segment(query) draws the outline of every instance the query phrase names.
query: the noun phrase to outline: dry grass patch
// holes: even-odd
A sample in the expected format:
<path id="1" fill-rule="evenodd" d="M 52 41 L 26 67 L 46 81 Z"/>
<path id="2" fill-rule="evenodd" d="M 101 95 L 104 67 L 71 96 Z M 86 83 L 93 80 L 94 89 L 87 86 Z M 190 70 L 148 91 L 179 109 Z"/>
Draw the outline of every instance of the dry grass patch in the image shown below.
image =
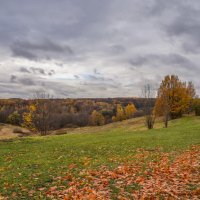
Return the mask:
<path id="1" fill-rule="evenodd" d="M 0 129 L 0 140 L 14 139 L 15 138 L 19 137 L 23 135 L 26 136 L 26 135 L 30 135 L 30 131 L 27 130 L 27 129 L 15 126 L 9 125 L 5 125 L 7 124 L 3 125 L 2 125 Z"/>

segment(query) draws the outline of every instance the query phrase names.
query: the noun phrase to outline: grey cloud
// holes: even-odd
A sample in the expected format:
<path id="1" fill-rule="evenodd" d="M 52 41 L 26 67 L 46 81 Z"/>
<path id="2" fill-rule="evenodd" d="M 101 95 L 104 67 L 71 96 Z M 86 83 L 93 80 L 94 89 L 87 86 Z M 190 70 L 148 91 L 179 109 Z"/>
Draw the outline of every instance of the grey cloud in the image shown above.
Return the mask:
<path id="1" fill-rule="evenodd" d="M 46 81 L 42 88 L 43 88 L 43 90 L 47 91 L 47 92 L 55 97 L 64 97 L 64 98 L 66 97 L 75 96 L 79 94 L 80 93 L 85 92 L 85 90 L 83 89 L 77 88 L 72 86 L 65 83 L 61 83 L 57 82 Z"/>
<path id="2" fill-rule="evenodd" d="M 166 11 L 176 10 L 178 8 L 176 7 L 182 6 L 179 4 L 181 4 L 179 0 L 172 0 L 168 1 L 164 0 L 156 0 L 152 1 L 152 4 L 148 5 L 147 13 L 151 16 L 160 16 Z"/>
<path id="3" fill-rule="evenodd" d="M 166 29 L 169 35 L 174 36 L 182 36 L 187 35 L 191 37 L 192 38 L 197 38 L 197 36 L 200 30 L 200 24 L 199 20 L 197 20 L 200 15 L 199 10 L 196 10 L 196 8 L 192 8 L 190 7 L 181 9 L 181 7 L 180 6 L 179 14 L 167 27 L 166 25 Z"/>
<path id="4" fill-rule="evenodd" d="M 55 70 L 52 69 L 48 71 L 46 71 L 42 68 L 38 67 L 32 67 L 28 68 L 26 67 L 22 67 L 18 70 L 23 73 L 27 73 L 31 74 L 29 73 L 38 74 L 47 75 L 47 74 L 51 76 L 51 75 L 55 74 Z"/>
<path id="5" fill-rule="evenodd" d="M 183 50 L 187 52 L 194 53 L 199 53 L 200 51 L 200 37 L 199 39 L 200 31 L 200 20 L 199 22 L 200 14 L 200 6 L 199 1 L 194 0 L 189 3 L 190 2 L 180 1 L 182 2 L 178 1 L 176 3 L 177 7 L 177 11 L 175 11 L 179 14 L 175 16 L 173 20 L 172 20 L 168 23 L 163 25 L 164 29 L 168 35 L 168 36 L 173 37 L 176 39 L 181 38 L 182 46 Z"/>
<path id="6" fill-rule="evenodd" d="M 36 56 L 35 54 L 30 52 L 28 50 L 21 48 L 23 49 L 14 46 L 10 48 L 12 49 L 12 55 L 15 57 L 20 57 L 25 58 L 31 60 L 38 60 L 37 54 Z"/>
<path id="7" fill-rule="evenodd" d="M 28 78 L 18 78 L 17 76 L 13 75 L 11 75 L 10 80 L 11 83 L 16 83 L 21 84 L 26 86 L 30 86 L 35 85 L 34 81 L 32 79 Z"/>
<path id="8" fill-rule="evenodd" d="M 74 55 L 74 52 L 71 47 L 66 45 L 64 46 L 62 46 L 49 40 L 50 39 L 46 39 L 39 41 L 35 42 L 23 41 L 17 41 L 13 43 L 10 47 L 12 52 L 12 55 L 15 57 L 22 57 L 31 60 L 36 60 L 43 59 L 50 60 L 52 56 L 53 57 L 57 55 L 55 54 L 60 54 L 64 56 L 70 56 Z"/>
<path id="9" fill-rule="evenodd" d="M 20 72 L 26 73 L 30 73 L 30 71 L 25 67 L 21 67 L 20 70 Z"/>
<path id="10" fill-rule="evenodd" d="M 50 51 L 57 52 L 63 52 L 64 50 L 64 48 L 55 43 L 54 43 L 51 41 L 47 39 L 43 40 L 45 41 L 39 42 L 39 41 L 32 43 L 34 42 L 24 41 L 18 41 L 13 44 L 13 45 L 16 49 L 17 47 L 20 48 L 30 50 L 32 51 L 33 50 Z"/>
<path id="11" fill-rule="evenodd" d="M 16 97 L 20 97 L 27 98 L 29 93 L 30 94 L 32 94 L 28 92 L 30 91 L 24 90 L 22 91 L 18 90 L 18 85 L 13 85 L 15 84 L 9 85 L 11 84 L 7 84 L 1 85 L 0 83 L 0 98 L 5 98 Z"/>
<path id="12" fill-rule="evenodd" d="M 54 74 L 55 74 L 55 70 L 50 70 L 50 72 L 48 72 L 49 77 L 50 76 Z"/>
<path id="13" fill-rule="evenodd" d="M 74 95 L 78 94 L 74 91 L 60 91 L 60 93 L 59 91 L 60 95 L 67 97 L 71 97 L 69 96 Z"/>
<path id="14" fill-rule="evenodd" d="M 100 75 L 100 71 L 99 73 L 98 69 L 95 68 L 94 70 L 94 74 L 96 74 Z"/>
<path id="15" fill-rule="evenodd" d="M 83 86 L 86 86 L 88 88 L 97 88 L 95 89 L 102 88 L 103 87 L 108 89 L 109 88 L 116 88 L 114 89 L 119 88 L 119 85 L 108 83 L 96 83 L 84 82 L 79 83 Z"/>
<path id="16" fill-rule="evenodd" d="M 12 75 L 11 75 L 10 79 L 10 83 L 11 81 L 12 83 L 16 81 L 17 77 L 18 76 Z"/>
<path id="17" fill-rule="evenodd" d="M 35 73 L 37 73 L 45 75 L 45 70 L 41 68 L 37 67 L 31 67 L 30 70 L 31 70 Z"/>
<path id="18" fill-rule="evenodd" d="M 100 77 L 93 75 L 88 75 L 88 79 L 91 80 L 97 80 L 101 81 L 106 80 L 102 77 Z"/>
<path id="19" fill-rule="evenodd" d="M 125 52 L 126 50 L 126 48 L 122 45 L 113 45 L 110 47 L 111 53 L 116 54 L 120 54 Z"/>
<path id="20" fill-rule="evenodd" d="M 107 82 L 111 82 L 114 80 L 112 78 L 108 78 L 103 76 L 104 75 L 100 75 L 100 73 L 95 73 L 97 74 L 92 75 L 94 74 L 88 74 L 86 77 L 86 79 L 91 81 L 95 81 L 104 82 L 102 81 Z"/>
<path id="21" fill-rule="evenodd" d="M 136 66 L 141 66 L 148 63 L 148 59 L 147 56 L 138 56 L 138 57 L 131 59 L 128 61 L 131 65 Z"/>
<path id="22" fill-rule="evenodd" d="M 192 66 L 193 69 L 197 69 L 199 70 L 199 68 L 197 68 L 193 62 L 184 56 L 177 54 L 150 54 L 143 56 L 139 56 L 129 60 L 129 63 L 134 66 L 138 66 L 149 65 L 153 66 L 154 65 L 159 66 L 161 63 L 161 65 L 172 66 L 177 65 L 183 68 L 190 69 L 191 69 Z"/>
<path id="23" fill-rule="evenodd" d="M 31 86 L 36 85 L 34 81 L 29 78 L 22 78 L 18 80 L 20 84 L 21 83 L 23 85 L 27 86 Z"/>
<path id="24" fill-rule="evenodd" d="M 80 79 L 80 78 L 78 75 L 74 75 L 74 76 L 76 79 Z"/>
<path id="25" fill-rule="evenodd" d="M 63 67 L 63 63 L 56 63 L 57 66 L 62 67 Z"/>
<path id="26" fill-rule="evenodd" d="M 1 1 L 0 12 L 0 54 L 1 64 L 0 84 L 10 85 L 11 89 L 6 90 L 1 90 L 5 96 L 9 96 L 8 92 L 10 92 L 10 97 L 20 95 L 23 97 L 27 96 L 33 89 L 44 89 L 55 96 L 64 97 L 68 96 L 79 97 L 94 96 L 92 97 L 107 96 L 129 96 L 138 95 L 138 87 L 145 81 L 154 82 L 159 81 L 165 75 L 173 72 L 180 76 L 183 80 L 193 80 L 196 86 L 200 84 L 199 79 L 197 75 L 200 71 L 199 63 L 200 59 L 198 55 L 200 51 L 200 4 L 199 0 L 189 0 L 185 1 L 177 0 L 122 0 L 109 1 L 105 0 L 78 0 L 74 1 L 68 0 L 63 1 L 47 0 L 41 1 L 37 0 L 31 1 L 24 0 L 6 1 Z M 161 78 L 157 78 L 158 74 Z"/>

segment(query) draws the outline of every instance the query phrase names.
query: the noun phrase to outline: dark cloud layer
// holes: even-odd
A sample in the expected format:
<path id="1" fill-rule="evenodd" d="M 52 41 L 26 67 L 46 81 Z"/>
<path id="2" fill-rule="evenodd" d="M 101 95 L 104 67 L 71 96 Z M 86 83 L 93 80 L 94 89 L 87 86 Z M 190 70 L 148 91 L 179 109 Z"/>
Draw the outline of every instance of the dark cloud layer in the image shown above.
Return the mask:
<path id="1" fill-rule="evenodd" d="M 54 53 L 57 54 L 58 54 L 73 55 L 74 53 L 70 46 L 61 46 L 49 40 L 46 39 L 40 42 L 18 41 L 13 43 L 10 48 L 11 48 L 12 54 L 15 57 L 20 57 L 25 58 L 31 60 L 36 60 L 47 59 L 55 56 Z"/>
<path id="2" fill-rule="evenodd" d="M 1 97 L 29 97 L 36 90 L 46 90 L 54 96 L 63 97 L 97 97 L 136 96 L 140 95 L 141 88 L 146 82 L 157 86 L 165 74 L 176 74 L 186 81 L 193 81 L 197 87 L 200 83 L 198 76 L 200 72 L 200 56 L 200 4 L 199 0 L 187 0 L 183 1 L 177 0 L 122 0 L 109 1 L 105 0 L 62 0 L 58 1 L 50 0 L 41 1 L 37 0 L 18 0 L 12 1 L 2 0 L 0 8 L 0 91 Z"/>
<path id="3" fill-rule="evenodd" d="M 167 66 L 172 67 L 174 66 L 179 67 L 182 69 L 190 69 L 200 71 L 200 70 L 192 61 L 185 57 L 181 55 L 177 54 L 146 54 L 148 55 L 140 56 L 136 57 L 132 59 L 129 60 L 130 64 L 136 67 L 140 67 L 146 65 L 159 67 L 160 66 Z"/>

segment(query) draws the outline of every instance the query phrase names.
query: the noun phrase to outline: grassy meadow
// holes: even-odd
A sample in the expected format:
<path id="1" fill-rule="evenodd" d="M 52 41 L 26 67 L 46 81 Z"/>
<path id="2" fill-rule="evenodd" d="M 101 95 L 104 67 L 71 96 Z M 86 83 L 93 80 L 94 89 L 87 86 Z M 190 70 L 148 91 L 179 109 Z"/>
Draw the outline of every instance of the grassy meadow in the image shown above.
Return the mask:
<path id="1" fill-rule="evenodd" d="M 60 185 L 59 179 L 56 184 L 56 178 L 65 176 L 71 166 L 74 165 L 73 172 L 74 176 L 78 176 L 79 172 L 84 169 L 98 169 L 102 166 L 106 166 L 111 170 L 122 163 L 132 161 L 134 155 L 138 149 L 144 149 L 148 151 L 153 151 L 158 148 L 163 152 L 174 152 L 178 153 L 190 148 L 193 145 L 200 145 L 200 117 L 188 116 L 180 119 L 171 121 L 167 129 L 163 128 L 161 122 L 156 122 L 156 128 L 152 130 L 146 130 L 144 123 L 142 118 L 128 120 L 100 127 L 95 127 L 81 128 L 74 130 L 65 130 L 69 134 L 47 136 L 43 137 L 39 136 L 14 139 L 10 141 L 0 141 L 0 199 L 7 196 L 7 199 L 49 199 L 46 195 L 46 191 L 55 184 Z M 117 192 L 113 188 L 113 193 Z"/>

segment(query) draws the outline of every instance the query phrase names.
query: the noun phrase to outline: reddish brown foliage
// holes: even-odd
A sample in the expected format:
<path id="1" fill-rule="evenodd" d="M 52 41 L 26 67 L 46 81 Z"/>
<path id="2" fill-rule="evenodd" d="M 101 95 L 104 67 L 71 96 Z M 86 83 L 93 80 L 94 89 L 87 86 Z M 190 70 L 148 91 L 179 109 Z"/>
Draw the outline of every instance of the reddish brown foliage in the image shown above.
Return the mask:
<path id="1" fill-rule="evenodd" d="M 78 177 L 74 177 L 70 172 L 64 178 L 57 178 L 66 181 L 67 185 L 56 187 L 52 187 L 47 191 L 47 196 L 51 198 L 68 200 L 75 199 L 100 199 L 98 200 L 105 199 L 149 199 L 200 199 L 200 146 L 196 146 L 174 157 L 173 161 L 170 159 L 171 155 L 167 153 L 162 153 L 158 151 L 154 152 L 140 150 L 133 158 L 132 163 L 128 163 L 120 166 L 113 170 L 109 170 L 105 167 L 101 167 L 101 169 L 88 171 L 84 170 L 81 171 Z"/>

